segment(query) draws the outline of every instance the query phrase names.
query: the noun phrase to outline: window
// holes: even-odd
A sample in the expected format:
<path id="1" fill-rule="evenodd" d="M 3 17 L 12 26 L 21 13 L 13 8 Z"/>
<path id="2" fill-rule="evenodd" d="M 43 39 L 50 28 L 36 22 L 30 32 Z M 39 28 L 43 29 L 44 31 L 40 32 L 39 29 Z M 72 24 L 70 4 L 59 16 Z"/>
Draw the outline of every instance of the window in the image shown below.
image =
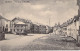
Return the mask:
<path id="1" fill-rule="evenodd" d="M 74 22 L 74 23 L 76 27 L 76 22 Z"/>
<path id="2" fill-rule="evenodd" d="M 6 24 L 6 27 L 8 27 L 8 24 Z"/>
<path id="3" fill-rule="evenodd" d="M 22 29 L 21 30 L 22 32 Z"/>
<path id="4" fill-rule="evenodd" d="M 16 30 L 19 31 L 19 29 Z"/>
<path id="5" fill-rule="evenodd" d="M 14 27 L 16 27 L 15 25 Z"/>
<path id="6" fill-rule="evenodd" d="M 4 29 L 4 25 L 3 27 L 3 31 L 6 31 Z"/>
<path id="7" fill-rule="evenodd" d="M 24 25 L 20 26 L 23 27 L 23 26 Z"/>
<path id="8" fill-rule="evenodd" d="M 15 32 L 15 29 L 14 30 Z"/>
<path id="9" fill-rule="evenodd" d="M 10 29 L 11 31 L 12 33 L 12 29 Z"/>
<path id="10" fill-rule="evenodd" d="M 17 25 L 15 25 L 15 27 L 20 27 Z"/>

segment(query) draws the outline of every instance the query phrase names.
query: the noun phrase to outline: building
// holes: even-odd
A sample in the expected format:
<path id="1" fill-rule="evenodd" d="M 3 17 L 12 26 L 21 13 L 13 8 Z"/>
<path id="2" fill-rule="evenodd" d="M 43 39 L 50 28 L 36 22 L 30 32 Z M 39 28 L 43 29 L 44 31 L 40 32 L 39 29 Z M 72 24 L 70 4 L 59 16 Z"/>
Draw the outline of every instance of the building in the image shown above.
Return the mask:
<path id="1" fill-rule="evenodd" d="M 67 36 L 74 38 L 75 40 L 79 40 L 80 38 L 79 39 L 80 29 L 80 0 L 77 0 L 77 4 L 79 7 L 78 11 L 78 15 L 73 17 L 74 18 L 69 19 L 66 23 L 67 31 Z"/>
<path id="2" fill-rule="evenodd" d="M 13 29 L 11 30 L 15 33 L 17 33 L 19 34 L 22 33 L 20 34 L 25 33 L 30 33 L 32 24 L 30 23 L 33 23 L 29 20 L 24 19 L 17 17 L 19 18 L 14 18 L 11 23 L 13 24 L 12 27 Z M 25 32 L 25 31 L 26 31 L 27 32 Z M 21 33 L 19 33 L 19 32 L 20 32 Z"/>
<path id="3" fill-rule="evenodd" d="M 61 27 L 61 34 L 65 36 L 67 35 L 67 26 L 66 22 L 62 24 Z"/>
<path id="4" fill-rule="evenodd" d="M 61 26 L 62 30 L 62 35 L 63 33 L 66 37 L 67 36 L 69 31 L 68 30 L 69 27 L 67 26 L 70 25 L 72 23 L 73 19 L 73 18 L 70 19 L 66 21 L 68 22 L 64 22 Z"/>
<path id="5" fill-rule="evenodd" d="M 80 14 L 80 0 L 77 0 L 77 4 L 79 7 L 78 11 L 78 15 L 76 16 L 75 16 L 67 21 L 65 25 L 66 25 L 67 30 L 67 34 L 66 35 L 71 37 L 77 40 L 80 39 L 78 37 L 80 33 L 79 29 L 80 30 L 79 26 L 80 28 L 80 20 L 79 22 L 80 18 L 79 20 Z"/>
<path id="6" fill-rule="evenodd" d="M 53 33 L 56 34 L 61 34 L 61 28 L 60 24 L 55 24 L 55 26 L 53 28 Z"/>
<path id="7" fill-rule="evenodd" d="M 5 31 L 6 33 L 10 33 L 10 22 L 12 21 L 8 20 L 5 20 Z"/>
<path id="8" fill-rule="evenodd" d="M 12 21 L 10 21 L 10 33 L 15 33 L 14 30 L 14 22 Z"/>
<path id="9" fill-rule="evenodd" d="M 46 26 L 46 33 L 49 34 L 50 32 L 50 27 L 48 26 Z"/>
<path id="10" fill-rule="evenodd" d="M 33 33 L 39 33 L 39 26 L 37 24 L 33 24 Z"/>
<path id="11" fill-rule="evenodd" d="M 76 15 L 73 19 L 69 20 L 67 27 L 67 36 L 69 36 L 77 40 L 77 36 L 79 35 L 79 17 L 77 16 Z"/>
<path id="12" fill-rule="evenodd" d="M 46 34 L 52 33 L 53 32 L 53 28 L 47 25 L 46 26 Z"/>
<path id="13" fill-rule="evenodd" d="M 0 14 L 0 40 L 6 39 L 5 38 L 5 23 L 4 16 L 3 18 Z"/>
<path id="14" fill-rule="evenodd" d="M 46 26 L 44 25 L 39 25 L 39 33 L 42 34 L 46 34 Z"/>
<path id="15" fill-rule="evenodd" d="M 69 20 L 69 22 L 67 28 L 67 35 L 71 37 L 72 37 L 78 41 L 79 40 L 80 40 L 79 36 L 80 34 L 80 0 L 77 0 L 77 4 L 79 7 L 78 11 L 78 15 L 76 16 L 74 16 L 74 18 Z"/>
<path id="16" fill-rule="evenodd" d="M 5 33 L 11 32 L 10 31 L 10 20 L 7 19 L 1 16 L 0 17 L 2 17 L 1 21 L 3 21 L 2 27 L 3 25 L 4 27 Z"/>
<path id="17" fill-rule="evenodd" d="M 78 16 L 80 16 L 80 0 L 77 0 L 77 4 L 79 8 L 78 11 Z"/>
<path id="18" fill-rule="evenodd" d="M 27 34 L 27 29 L 26 31 L 27 25 L 23 22 L 18 22 L 14 24 L 14 32 L 16 32 L 16 34 Z"/>

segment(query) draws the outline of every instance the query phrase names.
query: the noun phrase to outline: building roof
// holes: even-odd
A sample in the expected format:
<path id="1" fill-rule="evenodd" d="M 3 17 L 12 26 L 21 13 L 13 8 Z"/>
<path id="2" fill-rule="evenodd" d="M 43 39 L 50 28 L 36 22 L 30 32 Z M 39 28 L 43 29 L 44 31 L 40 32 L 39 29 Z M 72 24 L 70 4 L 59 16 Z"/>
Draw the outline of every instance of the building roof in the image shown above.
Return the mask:
<path id="1" fill-rule="evenodd" d="M 73 23 L 74 18 L 70 18 L 72 19 L 67 20 L 67 22 L 65 22 L 60 26 L 62 27 L 66 27 L 71 24 Z"/>
<path id="2" fill-rule="evenodd" d="M 80 7 L 80 0 L 77 0 L 77 5 L 79 5 Z"/>
<path id="3" fill-rule="evenodd" d="M 5 18 L 0 15 L 0 19 L 4 19 Z"/>
<path id="4" fill-rule="evenodd" d="M 0 19 L 5 19 L 7 21 L 11 21 L 7 19 L 0 15 Z"/>
<path id="5" fill-rule="evenodd" d="M 78 21 L 79 20 L 79 16 L 77 15 L 78 16 L 74 16 L 74 21 Z"/>
<path id="6" fill-rule="evenodd" d="M 74 20 L 74 22 L 79 20 L 79 16 L 77 15 L 78 16 L 74 16 L 74 17 L 70 19 L 66 22 L 61 25 L 61 27 L 66 27 L 71 24 L 73 23 Z"/>
<path id="7" fill-rule="evenodd" d="M 18 17 L 17 19 L 17 17 L 12 20 L 13 21 L 18 20 L 23 22 L 26 23 L 32 23 L 31 20 L 26 19 L 28 20 L 21 18 Z"/>
<path id="8" fill-rule="evenodd" d="M 17 22 L 19 23 L 15 23 L 18 24 L 26 24 L 23 22 Z"/>

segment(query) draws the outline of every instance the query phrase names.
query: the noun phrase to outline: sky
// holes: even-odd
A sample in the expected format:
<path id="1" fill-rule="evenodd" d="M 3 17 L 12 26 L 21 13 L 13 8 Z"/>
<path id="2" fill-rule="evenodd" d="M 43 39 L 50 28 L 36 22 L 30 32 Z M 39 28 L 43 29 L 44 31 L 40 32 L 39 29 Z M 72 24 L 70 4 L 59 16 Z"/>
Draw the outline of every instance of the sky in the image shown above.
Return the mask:
<path id="1" fill-rule="evenodd" d="M 57 24 L 59 21 L 62 25 L 62 23 L 67 21 L 68 19 L 72 18 L 79 13 L 78 12 L 77 0 L 0 0 L 0 15 L 1 15 L 6 18 L 10 20 L 11 20 L 16 17 L 18 17 L 31 20 L 33 23 L 37 22 L 43 24 L 43 25 L 47 25 L 54 26 L 56 22 Z M 50 25 L 49 22 L 49 18 L 50 20 Z"/>

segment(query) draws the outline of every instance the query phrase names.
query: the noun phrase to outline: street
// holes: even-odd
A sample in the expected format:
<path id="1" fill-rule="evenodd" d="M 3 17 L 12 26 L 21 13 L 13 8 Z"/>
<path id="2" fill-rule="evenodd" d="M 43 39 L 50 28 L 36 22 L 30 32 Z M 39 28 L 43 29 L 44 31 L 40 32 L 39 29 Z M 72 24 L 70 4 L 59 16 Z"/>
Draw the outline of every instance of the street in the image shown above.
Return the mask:
<path id="1" fill-rule="evenodd" d="M 15 50 L 19 51 L 20 49 L 20 51 L 33 50 L 31 51 L 38 50 L 80 50 L 80 0 L 69 0 L 71 1 L 65 0 L 0 0 L 0 51 L 17 51 Z"/>
<path id="2" fill-rule="evenodd" d="M 10 50 L 15 49 L 20 49 L 24 47 L 25 46 L 26 46 L 31 42 L 36 39 L 47 35 L 48 34 L 29 34 L 25 36 L 21 35 L 10 34 L 6 34 L 6 40 L 0 41 L 0 49 L 3 49 L 1 50 L 6 49 L 4 50 L 12 49 Z M 7 39 L 8 39 L 8 40 L 7 41 Z"/>
<path id="3" fill-rule="evenodd" d="M 73 38 L 69 37 L 64 37 L 60 35 L 52 34 L 29 34 L 25 36 L 23 35 L 7 34 L 6 35 L 6 40 L 0 41 L 0 49 L 5 51 L 12 50 L 10 51 L 21 50 L 79 50 L 80 48 L 80 47 L 78 47 L 76 46 L 76 42 Z"/>

